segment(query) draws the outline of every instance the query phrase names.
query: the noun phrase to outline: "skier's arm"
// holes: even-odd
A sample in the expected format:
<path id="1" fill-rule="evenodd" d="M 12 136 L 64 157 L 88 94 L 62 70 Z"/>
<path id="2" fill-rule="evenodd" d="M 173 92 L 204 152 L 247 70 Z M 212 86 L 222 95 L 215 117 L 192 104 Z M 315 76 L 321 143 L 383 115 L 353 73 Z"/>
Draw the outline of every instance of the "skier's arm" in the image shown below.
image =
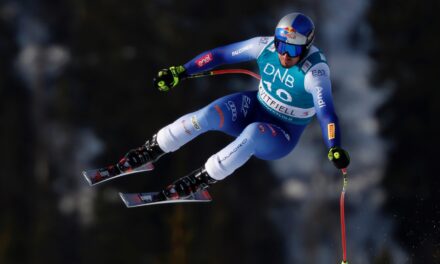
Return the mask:
<path id="1" fill-rule="evenodd" d="M 264 47 L 268 40 L 268 37 L 257 37 L 239 42 L 220 47 L 201 53 L 191 60 L 183 65 L 188 75 L 189 75 L 210 70 L 224 64 L 231 64 L 243 62 L 252 60 L 257 58 L 261 51 Z"/>
<path id="2" fill-rule="evenodd" d="M 183 80 L 186 76 L 202 72 L 207 71 L 224 64 L 230 64 L 248 61 L 256 59 L 267 44 L 271 38 L 268 37 L 256 37 L 251 39 L 231 44 L 213 49 L 200 54 L 185 64 L 180 66 L 173 66 L 167 69 L 160 70 L 154 80 L 154 84 L 160 91 L 167 91 L 177 85 L 182 78 Z"/>
<path id="3" fill-rule="evenodd" d="M 336 115 L 333 102 L 331 89 L 330 72 L 329 67 L 324 63 L 318 63 L 311 68 L 307 73 L 305 77 L 305 89 L 313 95 L 314 106 L 321 128 L 323 137 L 326 145 L 329 149 L 328 157 L 332 161 L 337 168 L 344 168 L 348 166 L 350 159 L 347 151 L 341 148 L 341 137 L 340 128 L 337 115 Z"/>

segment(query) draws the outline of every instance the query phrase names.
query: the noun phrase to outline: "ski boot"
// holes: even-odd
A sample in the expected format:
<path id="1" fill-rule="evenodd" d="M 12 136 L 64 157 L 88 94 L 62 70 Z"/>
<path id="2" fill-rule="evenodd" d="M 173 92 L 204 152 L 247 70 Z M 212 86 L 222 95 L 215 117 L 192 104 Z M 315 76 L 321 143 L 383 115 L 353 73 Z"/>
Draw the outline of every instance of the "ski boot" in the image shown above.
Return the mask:
<path id="1" fill-rule="evenodd" d="M 154 169 L 153 162 L 157 161 L 159 158 L 165 154 L 159 146 L 157 142 L 156 135 L 154 135 L 151 140 L 148 140 L 145 144 L 138 148 L 129 151 L 117 164 L 102 168 L 83 171 L 82 173 L 83 175 L 90 185 L 94 185 L 100 183 L 119 177 L 130 174 L 147 171 L 150 171 Z"/>
<path id="2" fill-rule="evenodd" d="M 194 171 L 190 174 L 179 179 L 172 184 L 165 188 L 162 193 L 167 200 L 172 200 L 186 198 L 198 192 L 207 188 L 212 184 L 216 183 L 216 180 L 210 177 L 206 171 L 204 167 L 203 167 Z"/>
<path id="3" fill-rule="evenodd" d="M 149 164 L 151 167 L 153 162 L 157 161 L 160 157 L 164 155 L 165 153 L 159 146 L 157 142 L 157 134 L 154 134 L 151 140 L 146 141 L 146 143 L 140 147 L 129 151 L 116 165 L 117 169 L 122 173 L 133 170 L 144 165 Z"/>

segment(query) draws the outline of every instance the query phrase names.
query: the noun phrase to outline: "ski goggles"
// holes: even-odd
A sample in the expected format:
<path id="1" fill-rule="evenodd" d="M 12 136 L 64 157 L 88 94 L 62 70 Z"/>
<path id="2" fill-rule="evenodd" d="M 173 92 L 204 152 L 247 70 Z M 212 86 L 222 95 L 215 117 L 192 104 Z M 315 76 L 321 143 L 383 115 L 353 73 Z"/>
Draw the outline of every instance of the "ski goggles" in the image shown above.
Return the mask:
<path id="1" fill-rule="evenodd" d="M 290 56 L 288 57 L 296 57 L 301 55 L 305 48 L 306 47 L 302 45 L 298 45 L 288 44 L 279 40 L 275 39 L 274 43 L 275 45 L 275 47 L 278 53 L 282 55 L 286 53 Z"/>

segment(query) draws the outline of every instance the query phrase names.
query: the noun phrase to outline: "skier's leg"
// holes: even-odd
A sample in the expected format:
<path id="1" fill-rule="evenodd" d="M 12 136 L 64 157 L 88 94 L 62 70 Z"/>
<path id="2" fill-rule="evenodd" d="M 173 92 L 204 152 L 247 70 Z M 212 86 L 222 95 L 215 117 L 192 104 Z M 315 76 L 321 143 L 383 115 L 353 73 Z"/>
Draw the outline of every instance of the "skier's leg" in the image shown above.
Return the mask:
<path id="1" fill-rule="evenodd" d="M 164 152 L 171 152 L 175 151 L 196 137 L 208 131 L 220 131 L 233 136 L 238 136 L 250 121 L 252 117 L 252 105 L 257 102 L 256 95 L 256 91 L 250 92 L 236 93 L 218 99 L 198 111 L 184 115 L 171 124 L 163 128 L 158 132 L 157 137 L 158 144 Z"/>
<path id="2" fill-rule="evenodd" d="M 300 136 L 306 126 L 289 126 L 289 131 L 277 125 L 266 123 L 257 122 L 251 124 L 246 127 L 239 137 L 227 146 L 209 158 L 205 165 L 207 173 L 210 177 L 216 180 L 221 180 L 234 172 L 238 168 L 245 164 L 249 159 L 253 155 L 261 159 L 268 160 L 273 160 L 281 158 L 291 152 L 297 143 Z"/>
<path id="3" fill-rule="evenodd" d="M 166 153 L 175 151 L 196 137 L 208 131 L 214 130 L 221 131 L 230 135 L 236 136 L 241 132 L 252 117 L 253 113 L 253 104 L 257 103 L 256 95 L 256 91 L 249 91 L 251 92 L 236 93 L 218 99 L 200 110 L 185 115 L 163 128 L 142 146 L 136 149 L 130 150 L 118 164 L 118 168 L 123 171 L 138 167 L 144 164 L 157 161 L 162 156 Z"/>
<path id="4" fill-rule="evenodd" d="M 203 167 L 176 181 L 162 192 L 169 199 L 174 199 L 180 197 L 184 197 L 207 187 L 219 180 L 223 179 L 234 172 L 238 168 L 245 164 L 249 159 L 253 155 L 261 159 L 270 160 L 278 159 L 288 154 L 295 146 L 305 126 L 290 126 L 288 131 L 274 124 L 259 122 L 249 124 L 239 136 L 231 143 L 223 149 L 209 158 Z"/>

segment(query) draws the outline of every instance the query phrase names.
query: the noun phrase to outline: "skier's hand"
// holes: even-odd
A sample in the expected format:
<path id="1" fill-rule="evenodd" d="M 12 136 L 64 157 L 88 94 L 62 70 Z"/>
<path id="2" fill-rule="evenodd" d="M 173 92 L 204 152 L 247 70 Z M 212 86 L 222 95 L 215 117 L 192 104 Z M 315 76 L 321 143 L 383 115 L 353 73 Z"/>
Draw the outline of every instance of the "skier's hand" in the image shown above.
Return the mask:
<path id="1" fill-rule="evenodd" d="M 348 166 L 350 162 L 350 158 L 348 152 L 345 150 L 339 147 L 331 147 L 328 153 L 328 159 L 333 163 L 335 167 L 339 169 L 343 169 L 347 167 Z"/>
<path id="2" fill-rule="evenodd" d="M 154 86 L 161 91 L 165 92 L 176 86 L 179 82 L 181 80 L 186 76 L 186 69 L 182 66 L 172 66 L 167 69 L 163 69 L 158 72 L 156 76 L 153 80 Z"/>

